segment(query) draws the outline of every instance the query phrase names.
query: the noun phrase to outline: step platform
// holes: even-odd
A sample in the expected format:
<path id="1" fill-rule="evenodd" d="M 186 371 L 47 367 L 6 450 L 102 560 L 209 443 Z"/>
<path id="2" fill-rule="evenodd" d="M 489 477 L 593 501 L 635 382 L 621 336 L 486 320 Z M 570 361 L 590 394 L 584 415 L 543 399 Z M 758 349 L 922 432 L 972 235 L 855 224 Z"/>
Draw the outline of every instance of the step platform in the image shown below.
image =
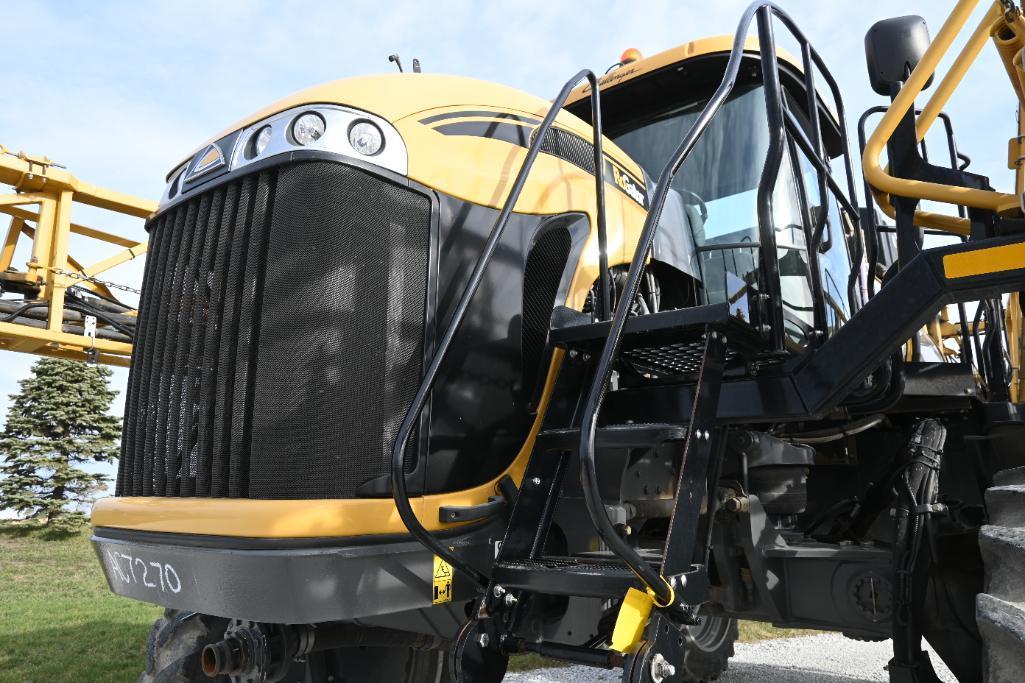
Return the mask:
<path id="1" fill-rule="evenodd" d="M 629 423 L 599 427 L 595 434 L 595 445 L 597 449 L 614 448 L 651 448 L 670 441 L 681 441 L 687 439 L 688 425 L 661 423 Z M 537 448 L 544 450 L 577 451 L 580 440 L 580 428 L 561 428 L 541 431 L 537 438 Z"/>
<path id="2" fill-rule="evenodd" d="M 492 581 L 508 590 L 522 590 L 538 594 L 601 598 L 622 598 L 628 589 L 644 590 L 644 585 L 626 564 L 619 559 L 585 556 L 550 556 L 534 559 L 497 561 L 492 570 Z M 695 566 L 685 575 L 686 581 L 680 589 L 679 596 L 686 601 L 694 604 L 707 599 L 708 581 L 703 568 Z M 662 560 L 656 553 L 644 553 L 644 559 L 657 568 Z"/>
<path id="3" fill-rule="evenodd" d="M 620 357 L 640 372 L 657 377 L 667 377 L 696 375 L 702 365 L 706 332 L 710 326 L 727 337 L 726 366 L 741 356 L 745 357 L 756 354 L 763 346 L 753 328 L 747 323 L 730 316 L 728 304 L 713 304 L 661 312 L 628 318 L 624 328 Z M 553 314 L 550 341 L 555 347 L 567 349 L 571 354 L 598 357 L 609 335 L 612 321 L 592 322 L 589 316 L 565 307 L 558 307 Z"/>
<path id="4" fill-rule="evenodd" d="M 624 562 L 618 560 L 553 556 L 535 559 L 512 560 L 497 562 L 492 568 L 492 580 L 506 589 L 519 589 L 541 594 L 605 598 L 622 597 L 630 587 L 643 589 L 643 584 Z"/>

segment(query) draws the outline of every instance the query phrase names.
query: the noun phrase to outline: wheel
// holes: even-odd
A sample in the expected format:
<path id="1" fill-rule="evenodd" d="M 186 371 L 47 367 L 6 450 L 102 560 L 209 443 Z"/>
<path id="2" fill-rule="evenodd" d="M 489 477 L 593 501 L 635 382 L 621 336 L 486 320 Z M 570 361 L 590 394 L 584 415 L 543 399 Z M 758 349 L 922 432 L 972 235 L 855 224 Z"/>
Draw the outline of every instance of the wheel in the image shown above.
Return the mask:
<path id="1" fill-rule="evenodd" d="M 728 667 L 728 661 L 734 654 L 734 644 L 738 637 L 738 628 L 736 619 L 720 616 L 706 616 L 701 619 L 701 623 L 684 629 L 685 640 L 683 681 L 687 683 L 700 683 L 717 680 Z"/>
<path id="2" fill-rule="evenodd" d="M 201 668 L 201 651 L 206 645 L 219 641 L 223 636 L 228 620 L 195 613 L 168 609 L 154 624 L 147 641 L 146 668 L 139 678 L 139 683 L 179 683 L 208 682 L 214 680 L 206 677 Z M 220 676 L 217 681 L 224 683 L 229 679 Z"/>
<path id="3" fill-rule="evenodd" d="M 994 486 L 987 491 L 986 496 L 990 524 L 980 530 L 980 543 L 985 569 L 985 592 L 978 595 L 976 601 L 976 618 L 983 640 L 983 667 L 985 680 L 991 683 L 1021 680 L 1021 668 L 1025 658 L 1025 583 L 1021 580 L 1025 567 L 1025 466 L 997 473 L 994 479 Z"/>
<path id="4" fill-rule="evenodd" d="M 329 680 L 339 683 L 362 683 L 366 681 L 385 681 L 401 683 L 440 683 L 447 680 L 445 650 L 419 650 L 397 647 L 353 647 L 313 653 L 307 656 L 305 662 L 296 662 L 287 673 L 285 680 L 312 683 Z M 211 679 L 204 674 L 201 667 L 201 653 L 204 646 L 221 640 L 229 623 L 228 619 L 168 609 L 155 623 L 148 639 L 146 670 L 139 676 L 138 683 L 233 683 L 231 677 L 221 676 Z"/>

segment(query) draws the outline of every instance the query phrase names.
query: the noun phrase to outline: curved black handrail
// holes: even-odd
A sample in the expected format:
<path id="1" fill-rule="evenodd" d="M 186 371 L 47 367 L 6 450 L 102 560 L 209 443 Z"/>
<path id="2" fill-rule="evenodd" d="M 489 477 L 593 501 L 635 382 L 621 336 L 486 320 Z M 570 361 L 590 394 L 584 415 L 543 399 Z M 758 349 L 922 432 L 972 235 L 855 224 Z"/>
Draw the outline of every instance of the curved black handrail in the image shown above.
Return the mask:
<path id="1" fill-rule="evenodd" d="M 392 475 L 393 499 L 401 519 L 411 534 L 438 556 L 469 577 L 480 587 L 487 586 L 488 578 L 453 552 L 424 527 L 412 509 L 406 485 L 404 461 L 407 444 L 437 379 L 440 368 L 463 321 L 470 303 L 479 287 L 546 136 L 573 89 L 585 77 L 591 88 L 592 125 L 594 133 L 593 143 L 596 190 L 596 220 L 598 231 L 601 292 L 601 311 L 608 311 L 608 273 L 605 205 L 604 158 L 602 144 L 600 101 L 598 79 L 592 71 L 586 69 L 580 71 L 564 85 L 539 127 L 535 129 L 531 143 L 503 207 L 494 224 L 439 344 L 426 370 L 413 400 L 400 426 L 392 451 Z"/>
<path id="2" fill-rule="evenodd" d="M 745 42 L 753 18 L 758 17 L 763 78 L 773 78 L 778 94 L 778 75 L 770 22 L 773 14 L 803 43 L 808 43 L 790 17 L 770 0 L 757 0 L 748 7 L 741 17 L 722 81 L 661 172 L 651 199 L 649 211 L 642 229 L 596 370 L 583 411 L 579 447 L 581 484 L 586 505 L 593 524 L 606 545 L 629 566 L 654 594 L 659 604 L 667 604 L 674 599 L 673 589 L 659 572 L 650 565 L 617 532 L 606 512 L 597 480 L 595 460 L 595 437 L 599 412 L 621 347 L 624 327 L 644 269 L 645 256 L 651 247 L 672 180 L 735 86 L 745 51 Z M 771 204 L 771 190 L 783 153 L 782 142 L 786 129 L 783 110 L 769 110 L 769 120 L 773 141 L 766 159 L 759 191 L 759 222 L 764 244 L 773 244 Z M 810 50 L 808 56 L 820 69 L 838 104 L 838 117 L 843 128 L 842 135 L 846 150 L 846 124 L 838 87 L 816 52 Z M 848 186 L 853 197 L 853 172 L 847 154 Z M 774 258 L 763 258 L 763 264 L 775 264 Z M 817 110 L 809 113 L 817 117 Z"/>

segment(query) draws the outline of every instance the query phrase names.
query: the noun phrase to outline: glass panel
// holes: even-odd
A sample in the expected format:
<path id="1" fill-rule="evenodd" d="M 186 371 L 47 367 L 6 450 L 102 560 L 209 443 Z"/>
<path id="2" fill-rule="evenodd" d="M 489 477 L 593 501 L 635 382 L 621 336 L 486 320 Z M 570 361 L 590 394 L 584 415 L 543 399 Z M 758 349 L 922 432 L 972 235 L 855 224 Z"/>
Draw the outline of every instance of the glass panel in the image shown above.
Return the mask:
<path id="1" fill-rule="evenodd" d="M 669 243 L 690 244 L 697 263 L 673 264 L 701 280 L 704 303 L 729 302 L 733 317 L 750 321 L 749 303 L 759 281 L 759 240 L 757 210 L 757 190 L 769 142 L 763 89 L 756 84 L 738 87 L 713 119 L 673 181 L 659 225 L 661 239 Z M 624 124 L 612 137 L 652 177 L 657 176 L 668 159 L 690 129 L 707 102 L 705 97 L 691 99 L 653 116 L 646 116 Z"/>
<path id="2" fill-rule="evenodd" d="M 748 320 L 747 301 L 759 282 L 758 188 L 770 141 L 763 88 L 755 83 L 738 87 L 713 119 L 674 179 L 659 226 L 659 232 L 688 231 L 697 253 L 697 268 L 684 268 L 701 278 L 706 303 L 730 302 L 733 314 Z M 795 349 L 805 348 L 814 320 L 804 212 L 792 162 L 786 153 L 772 197 L 787 345 Z M 706 104 L 705 96 L 684 102 L 657 115 L 648 115 L 622 124 L 610 136 L 653 177 L 659 174 Z"/>
<path id="3" fill-rule="evenodd" d="M 820 274 L 825 306 L 827 334 L 831 335 L 841 327 L 850 316 L 850 310 L 847 285 L 851 269 L 850 258 L 848 250 L 848 238 L 849 228 L 847 222 L 842 219 L 837 203 L 832 193 L 828 191 L 825 200 L 827 212 L 819 258 Z M 817 174 L 811 162 L 802 152 L 798 152 L 801 168 L 809 205 L 809 213 L 812 221 L 817 220 L 819 209 L 822 205 Z M 815 228 L 809 224 L 809 232 Z"/>
<path id="4" fill-rule="evenodd" d="M 686 212 L 694 243 L 698 246 L 739 242 L 758 243 L 756 195 L 763 161 L 768 148 L 769 136 L 766 124 L 764 94 L 760 86 L 738 87 L 713 119 L 673 181 L 667 206 L 680 205 L 693 209 Z M 645 169 L 649 176 L 656 177 L 706 105 L 706 97 L 694 99 L 657 116 L 630 122 L 620 128 L 626 131 L 612 135 L 614 141 Z"/>
<path id="5" fill-rule="evenodd" d="M 789 349 L 800 350 L 807 346 L 809 335 L 814 326 L 814 300 L 812 292 L 803 209 L 790 154 L 785 151 L 772 198 L 773 219 L 776 231 L 777 254 L 784 322 L 784 337 Z"/>

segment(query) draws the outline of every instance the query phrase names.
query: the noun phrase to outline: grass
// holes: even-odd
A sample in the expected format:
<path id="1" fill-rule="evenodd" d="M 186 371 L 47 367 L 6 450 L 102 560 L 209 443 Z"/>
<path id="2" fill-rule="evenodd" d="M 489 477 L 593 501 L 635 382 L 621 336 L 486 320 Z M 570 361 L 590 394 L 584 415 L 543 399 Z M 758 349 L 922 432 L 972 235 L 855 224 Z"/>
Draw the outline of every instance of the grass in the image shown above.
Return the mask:
<path id="1" fill-rule="evenodd" d="M 144 666 L 145 644 L 150 627 L 161 611 L 159 607 L 116 596 L 110 592 L 85 532 L 68 536 L 54 536 L 36 526 L 23 523 L 0 522 L 0 683 L 118 682 L 135 680 Z M 740 622 L 740 640 L 746 642 L 808 634 L 806 630 L 779 629 L 758 622 Z M 563 664 L 532 655 L 511 658 L 509 670 L 523 670 Z"/>
<path id="2" fill-rule="evenodd" d="M 143 668 L 147 633 L 161 611 L 158 607 L 113 595 L 109 590 L 86 533 L 55 538 L 35 526 L 3 522 L 0 526 L 0 683 L 113 682 L 134 681 Z"/>

